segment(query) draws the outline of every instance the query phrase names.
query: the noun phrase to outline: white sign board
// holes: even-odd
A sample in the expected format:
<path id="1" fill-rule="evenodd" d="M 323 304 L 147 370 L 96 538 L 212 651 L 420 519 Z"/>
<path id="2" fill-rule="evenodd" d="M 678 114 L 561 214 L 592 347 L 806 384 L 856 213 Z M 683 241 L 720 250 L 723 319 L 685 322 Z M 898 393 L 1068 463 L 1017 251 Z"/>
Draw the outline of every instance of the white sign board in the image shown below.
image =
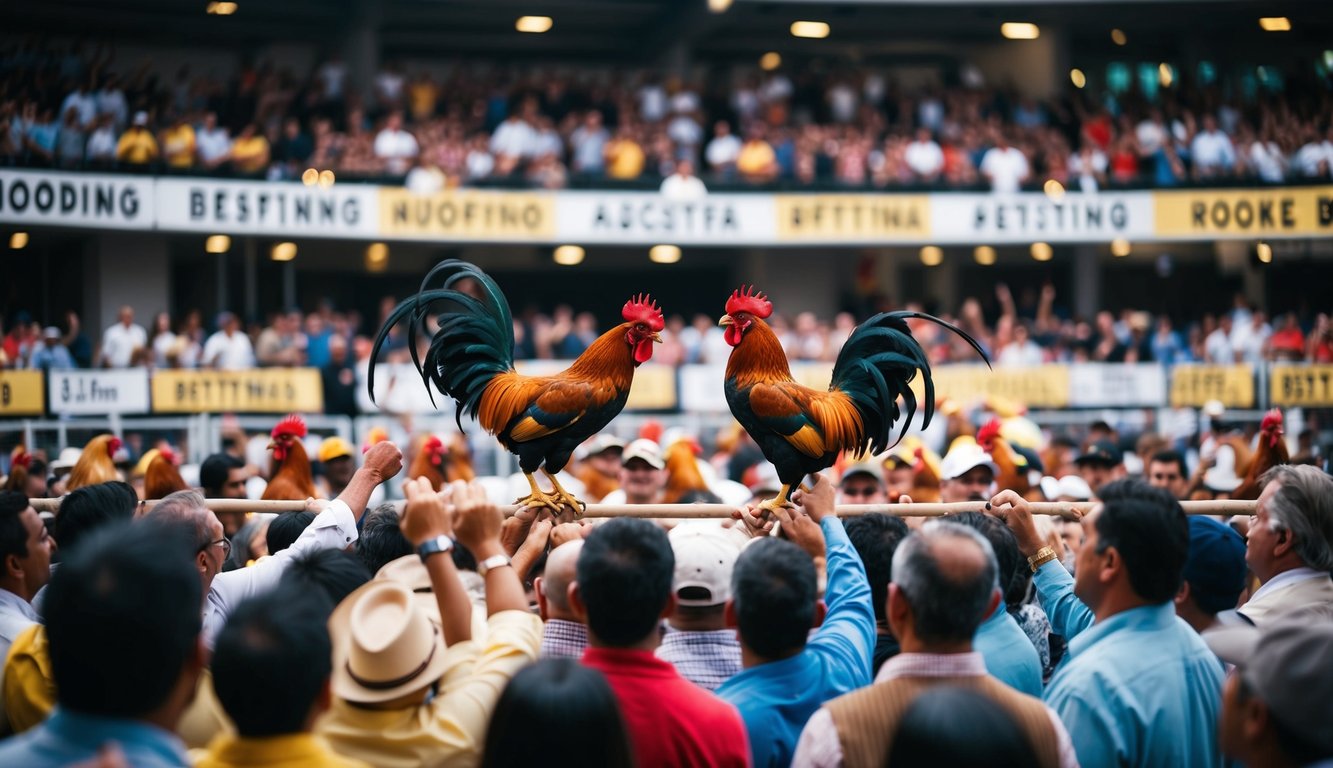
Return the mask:
<path id="1" fill-rule="evenodd" d="M 149 376 L 146 367 L 118 370 L 83 370 L 49 371 L 47 377 L 49 411 L 63 415 L 94 415 L 147 413 L 150 409 L 149 392 Z"/>
<path id="2" fill-rule="evenodd" d="M 1155 364 L 1073 364 L 1069 366 L 1070 384 L 1070 407 L 1160 407 L 1167 402 L 1167 381 L 1163 367 Z"/>
<path id="3" fill-rule="evenodd" d="M 195 178 L 188 179 L 162 178 L 157 181 L 157 225 L 158 229 L 218 233 L 245 233 L 326 237 L 377 237 L 379 230 L 378 187 L 358 184 L 336 184 L 328 188 L 288 182 L 236 181 Z"/>
<path id="4" fill-rule="evenodd" d="M 700 244 L 773 242 L 776 230 L 774 201 L 772 195 L 710 194 L 697 200 L 681 201 L 650 193 L 609 193 L 565 192 L 556 197 L 556 226 L 559 241 L 572 243 L 655 244 Z"/>
<path id="5" fill-rule="evenodd" d="M 1040 193 L 1024 193 L 1008 195 L 984 194 L 937 194 L 930 197 L 932 237 L 938 243 L 991 244 L 1046 242 L 1096 242 L 1119 238 L 1134 240 L 1150 239 L 1154 233 L 1154 207 L 1152 194 L 1145 192 L 1107 192 L 1096 194 L 1068 192 L 1057 200 Z"/>
<path id="6" fill-rule="evenodd" d="M 124 175 L 100 175 L 94 174 L 0 170 L 0 222 L 112 229 L 129 229 L 146 230 L 154 227 L 154 179 Z"/>

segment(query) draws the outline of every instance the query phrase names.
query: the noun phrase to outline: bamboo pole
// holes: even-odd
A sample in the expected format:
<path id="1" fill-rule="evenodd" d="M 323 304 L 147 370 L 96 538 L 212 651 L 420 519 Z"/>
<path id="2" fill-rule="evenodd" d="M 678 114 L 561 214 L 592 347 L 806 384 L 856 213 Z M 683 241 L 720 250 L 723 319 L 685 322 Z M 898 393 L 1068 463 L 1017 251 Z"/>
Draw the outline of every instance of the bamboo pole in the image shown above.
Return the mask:
<path id="1" fill-rule="evenodd" d="M 721 504 L 611 505 L 591 504 L 583 514 L 584 518 L 602 518 L 625 517 L 660 519 L 694 519 L 729 518 L 736 507 Z M 839 516 L 846 517 L 874 513 L 903 517 L 938 517 L 970 511 L 986 511 L 984 502 L 841 505 L 837 508 Z M 305 510 L 306 504 L 302 501 L 250 500 L 244 499 L 206 499 L 207 507 L 216 512 L 261 512 L 276 513 Z M 1186 515 L 1253 515 L 1257 505 L 1256 501 L 1222 500 L 1218 501 L 1181 501 Z M 1030 502 L 1032 513 L 1075 520 L 1088 513 L 1099 502 Z M 39 512 L 58 512 L 60 498 L 31 499 L 32 506 Z M 519 507 L 510 505 L 501 507 L 511 517 Z M 151 499 L 140 504 L 150 507 L 159 502 Z M 404 501 L 394 502 L 400 510 Z"/>

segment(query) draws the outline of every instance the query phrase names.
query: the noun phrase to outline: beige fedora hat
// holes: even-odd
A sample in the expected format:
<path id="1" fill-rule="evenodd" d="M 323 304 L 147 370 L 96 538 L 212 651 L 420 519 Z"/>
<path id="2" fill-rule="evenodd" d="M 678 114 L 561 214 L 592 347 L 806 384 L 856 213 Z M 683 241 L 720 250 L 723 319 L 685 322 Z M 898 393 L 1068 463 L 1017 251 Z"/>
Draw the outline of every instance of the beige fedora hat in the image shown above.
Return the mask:
<path id="1" fill-rule="evenodd" d="M 388 580 L 401 584 L 409 589 L 418 605 L 435 624 L 442 624 L 438 602 L 434 594 L 429 573 L 424 564 L 417 555 L 413 554 L 396 559 L 384 565 L 373 577 L 377 580 Z M 487 612 L 484 602 L 484 582 L 482 588 L 483 601 L 480 606 L 473 599 L 472 640 L 481 643 L 487 635 Z M 466 579 L 477 575 L 472 572 L 459 572 L 459 577 L 463 580 L 470 597 L 474 597 Z"/>
<path id="2" fill-rule="evenodd" d="M 441 631 L 419 607 L 409 588 L 394 580 L 372 580 L 347 597 L 329 619 L 329 628 L 334 640 L 334 665 L 331 682 L 332 693 L 345 700 L 357 703 L 378 703 L 392 700 L 421 689 L 441 678 L 449 664 Z"/>

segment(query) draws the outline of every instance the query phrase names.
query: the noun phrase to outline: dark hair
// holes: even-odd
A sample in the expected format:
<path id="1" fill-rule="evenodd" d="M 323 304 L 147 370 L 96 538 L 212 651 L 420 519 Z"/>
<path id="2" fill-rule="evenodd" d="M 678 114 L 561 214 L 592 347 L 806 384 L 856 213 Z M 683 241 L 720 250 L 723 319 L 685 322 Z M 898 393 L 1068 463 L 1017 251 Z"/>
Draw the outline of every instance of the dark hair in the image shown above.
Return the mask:
<path id="1" fill-rule="evenodd" d="M 1263 702 L 1268 711 L 1268 721 L 1273 731 L 1279 750 L 1291 763 L 1299 765 L 1313 765 L 1332 756 L 1326 747 L 1313 743 L 1303 734 L 1286 724 L 1267 702 Z M 1237 674 L 1238 703 L 1243 706 L 1257 695 L 1252 686 L 1247 680 L 1244 674 Z"/>
<path id="2" fill-rule="evenodd" d="M 496 705 L 487 732 L 481 764 L 483 768 L 506 766 L 541 765 L 550 768 L 601 766 L 627 768 L 634 763 L 627 730 L 613 690 L 600 672 L 565 658 L 546 658 L 518 671 L 505 688 Z M 579 728 L 569 728 L 571 722 L 579 723 Z"/>
<path id="3" fill-rule="evenodd" d="M 1132 589 L 1138 597 L 1151 603 L 1161 603 L 1172 599 L 1179 589 L 1189 549 L 1189 532 L 1187 519 L 1179 502 L 1165 489 L 1151 487 L 1140 480 L 1126 479 L 1106 484 L 1099 493 L 1103 506 L 1095 521 L 1095 529 L 1098 536 L 1097 553 L 1114 546 L 1124 563 Z"/>
<path id="4" fill-rule="evenodd" d="M 987 607 L 998 584 L 996 561 L 988 541 L 973 529 L 952 522 L 932 521 L 903 541 L 894 557 L 893 582 L 911 605 L 915 632 L 926 643 L 970 641 L 986 616 Z M 971 573 L 955 569 L 947 572 L 940 567 L 937 551 L 954 549 L 969 542 L 984 555 L 984 565 Z"/>
<path id="5" fill-rule="evenodd" d="M 305 593 L 321 591 L 327 596 L 331 606 L 336 606 L 348 595 L 370 580 L 372 576 L 359 558 L 342 550 L 334 549 L 322 549 L 302 553 L 288 563 L 279 583 L 297 585 Z"/>
<path id="6" fill-rule="evenodd" d="M 131 520 L 139 500 L 134 488 L 125 482 L 113 481 L 81 487 L 71 492 L 61 500 L 52 532 L 62 557 L 68 557 L 76 545 L 87 538 L 95 530 L 109 523 Z"/>
<path id="7" fill-rule="evenodd" d="M 1020 578 L 1020 567 L 1025 565 L 1013 533 L 1005 523 L 998 518 L 974 511 L 968 511 L 948 517 L 949 521 L 972 528 L 981 534 L 990 545 L 996 559 L 998 580 L 1001 591 L 1007 595 L 1010 587 L 1016 579 Z"/>
<path id="8" fill-rule="evenodd" d="M 309 511 L 283 512 L 270 521 L 266 534 L 266 539 L 268 554 L 272 555 L 291 546 L 302 533 L 315 519 L 315 514 Z"/>
<path id="9" fill-rule="evenodd" d="M 208 496 L 217 496 L 229 478 L 230 471 L 244 467 L 244 462 L 226 453 L 217 453 L 206 458 L 200 467 L 200 484 Z"/>
<path id="10" fill-rule="evenodd" d="M 23 558 L 28 556 L 27 542 L 29 534 L 20 517 L 23 512 L 30 507 L 30 501 L 24 493 L 16 491 L 2 491 L 0 495 L 0 559 L 13 555 Z"/>
<path id="11" fill-rule="evenodd" d="M 1181 477 L 1188 479 L 1190 475 L 1183 454 L 1175 450 L 1163 450 L 1154 454 L 1150 459 L 1150 463 L 1177 464 Z"/>
<path id="12" fill-rule="evenodd" d="M 303 732 L 305 722 L 331 671 L 332 646 L 326 623 L 332 608 L 322 596 L 286 582 L 275 589 L 242 602 L 231 613 L 217 637 L 212 662 L 216 695 L 242 737 L 267 737 Z"/>
<path id="13" fill-rule="evenodd" d="M 732 576 L 732 590 L 740 637 L 745 645 L 764 658 L 778 658 L 803 649 L 813 623 L 817 594 L 817 577 L 812 559 L 795 544 L 781 539 L 764 538 L 748 546 L 738 558 Z"/>
<path id="14" fill-rule="evenodd" d="M 376 507 L 365 514 L 356 547 L 356 555 L 365 565 L 372 575 L 376 573 L 386 564 L 401 557 L 413 553 L 413 547 L 400 530 L 398 512 L 392 503 L 385 503 Z"/>
<path id="15" fill-rule="evenodd" d="M 862 561 L 870 584 L 876 619 L 881 625 L 886 622 L 886 603 L 893 556 L 898 546 L 911 530 L 901 518 L 875 513 L 847 518 L 844 524 L 847 535 Z"/>
<path id="16" fill-rule="evenodd" d="M 587 611 L 589 629 L 602 642 L 614 647 L 630 646 L 643 640 L 654 631 L 670 597 L 674 572 L 674 555 L 666 533 L 657 525 L 645 520 L 629 518 L 616 518 L 597 528 L 586 538 L 575 568 L 579 593 Z"/>
<path id="17" fill-rule="evenodd" d="M 94 533 L 53 574 L 43 604 L 53 676 L 60 706 L 77 712 L 121 718 L 138 718 L 160 707 L 175 688 L 186 663 L 196 652 L 201 626 L 202 584 L 194 565 L 193 529 L 187 522 L 116 523 Z"/>
<path id="18" fill-rule="evenodd" d="M 984 765 L 993 768 L 1024 768 L 1038 763 L 1037 755 L 1020 726 L 1000 705 L 981 693 L 965 688 L 945 685 L 930 688 L 915 698 L 902 715 L 885 761 L 887 768 L 932 768 L 943 765 L 976 766 Z"/>

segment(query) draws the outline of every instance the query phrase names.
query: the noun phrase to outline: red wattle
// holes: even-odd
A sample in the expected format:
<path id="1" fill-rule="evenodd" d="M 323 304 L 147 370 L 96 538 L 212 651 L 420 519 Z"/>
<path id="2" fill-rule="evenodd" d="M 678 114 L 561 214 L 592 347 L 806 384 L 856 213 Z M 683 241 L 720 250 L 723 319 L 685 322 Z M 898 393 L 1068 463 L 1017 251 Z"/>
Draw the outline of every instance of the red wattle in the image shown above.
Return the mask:
<path id="1" fill-rule="evenodd" d="M 653 346 L 654 342 L 650 339 L 646 339 L 637 343 L 634 347 L 634 359 L 637 364 L 641 364 L 645 363 L 651 359 L 653 352 Z"/>
<path id="2" fill-rule="evenodd" d="M 729 345 L 733 347 L 737 346 L 740 342 L 743 334 L 739 326 L 733 324 L 728 326 L 724 333 L 724 339 Z"/>

